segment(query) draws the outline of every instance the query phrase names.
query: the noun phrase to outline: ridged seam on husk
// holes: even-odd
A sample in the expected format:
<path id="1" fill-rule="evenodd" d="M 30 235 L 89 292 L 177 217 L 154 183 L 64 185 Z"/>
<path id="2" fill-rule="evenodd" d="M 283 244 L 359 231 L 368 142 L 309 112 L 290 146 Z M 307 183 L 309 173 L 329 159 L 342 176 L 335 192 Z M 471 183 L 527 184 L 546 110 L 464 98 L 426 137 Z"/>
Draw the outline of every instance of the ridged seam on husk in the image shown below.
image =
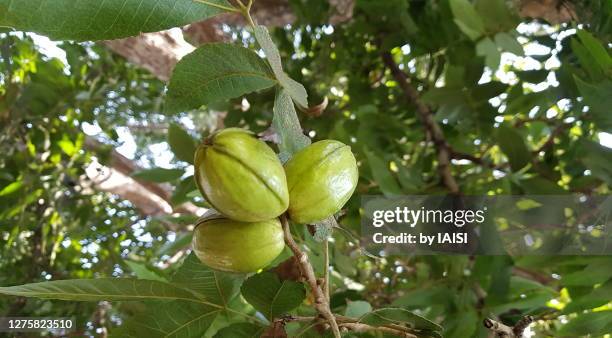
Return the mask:
<path id="1" fill-rule="evenodd" d="M 312 163 L 304 169 L 299 172 L 297 176 L 302 176 L 304 172 L 311 171 L 309 170 L 314 170 L 325 162 L 327 159 L 329 157 L 340 150 L 344 148 L 348 148 L 352 152 L 349 146 L 338 141 L 333 141 L 339 143 L 340 145 L 329 153 L 324 157 Z M 289 193 L 291 193 L 293 189 L 297 184 L 300 181 L 294 181 L 296 182 L 292 182 L 292 186 L 288 188 Z"/>
<path id="2" fill-rule="evenodd" d="M 271 187 L 265 179 L 250 166 L 242 161 L 242 160 L 228 151 L 214 144 L 210 146 L 211 149 L 229 157 L 231 159 L 237 162 L 242 165 L 251 173 L 273 194 L 280 204 L 282 206 L 285 204 L 283 199 L 276 191 L 276 190 Z"/>
<path id="3" fill-rule="evenodd" d="M 210 209 L 199 218 L 198 219 L 195 223 L 194 230 L 201 224 L 207 221 L 218 219 L 228 219 L 225 217 L 219 212 L 215 209 Z"/>
<path id="4" fill-rule="evenodd" d="M 231 128 L 227 128 L 219 130 L 213 133 L 209 138 L 213 141 L 210 142 L 213 143 L 215 138 L 216 138 L 222 134 L 239 133 L 247 134 L 252 136 L 256 135 L 254 133 L 248 130 L 240 128 L 233 127 Z"/>
<path id="5" fill-rule="evenodd" d="M 207 202 L 209 204 L 216 210 L 219 210 L 206 195 L 204 190 L 200 182 L 201 176 L 200 178 L 199 172 L 200 171 L 195 168 L 194 169 L 194 176 L 198 190 L 200 191 L 203 197 Z M 202 161 L 205 161 L 207 145 L 201 144 L 196 150 L 196 154 L 195 156 L 194 163 L 198 163 L 197 159 L 200 152 L 201 150 L 202 154 Z"/>
<path id="6" fill-rule="evenodd" d="M 232 132 L 243 133 L 251 135 L 253 134 L 240 128 L 231 128 L 220 131 L 212 137 L 212 144 L 203 144 L 199 145 L 195 156 L 194 163 L 199 163 L 198 159 L 201 158 L 204 162 L 206 159 L 206 151 L 210 148 L 228 157 L 242 165 L 260 181 L 275 197 L 280 204 L 281 207 L 285 205 L 283 198 L 273 189 L 269 185 L 264 178 L 257 174 L 254 169 L 247 165 L 241 160 L 224 149 L 223 149 L 214 143 L 214 138 L 220 133 L 229 131 L 227 130 L 232 130 Z M 205 200 L 216 210 L 220 210 L 211 200 L 206 194 L 200 182 L 202 178 L 200 174 L 199 170 L 195 170 L 194 178 L 195 176 L 196 185 L 201 192 Z"/>
<path id="7" fill-rule="evenodd" d="M 236 223 L 240 223 L 249 225 L 255 223 L 266 223 L 270 222 L 269 226 L 278 226 L 280 230 L 282 227 L 278 218 L 274 218 L 269 220 L 257 222 L 247 222 L 235 221 L 224 216 L 220 214 L 215 214 L 207 217 L 204 216 L 197 221 L 193 231 L 195 232 L 200 226 L 205 226 L 206 222 L 218 220 L 221 221 L 227 221 Z M 263 248 L 269 246 L 276 245 L 277 241 L 270 241 L 263 243 L 261 241 L 259 247 Z M 284 247 L 284 239 L 282 242 Z"/>

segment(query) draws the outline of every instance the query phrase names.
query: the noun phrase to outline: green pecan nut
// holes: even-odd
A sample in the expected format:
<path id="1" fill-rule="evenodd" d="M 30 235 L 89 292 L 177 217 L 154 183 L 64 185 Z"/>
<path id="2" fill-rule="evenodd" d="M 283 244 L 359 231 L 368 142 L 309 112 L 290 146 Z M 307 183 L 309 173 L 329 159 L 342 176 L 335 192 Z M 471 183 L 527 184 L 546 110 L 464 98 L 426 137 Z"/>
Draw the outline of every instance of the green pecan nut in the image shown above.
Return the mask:
<path id="1" fill-rule="evenodd" d="M 308 224 L 321 221 L 339 211 L 350 198 L 356 187 L 358 180 L 358 170 L 355 158 L 349 146 L 334 140 L 324 140 L 315 143 L 296 153 L 285 165 L 285 169 L 289 189 L 290 201 L 288 212 L 291 219 L 297 223 Z"/>
<path id="2" fill-rule="evenodd" d="M 283 231 L 280 222 L 277 218 L 270 220 L 252 223 L 236 221 L 218 215 L 201 220 L 195 228 L 192 245 L 194 253 L 205 264 L 214 269 L 227 272 L 244 273 L 255 272 L 271 263 L 283 251 L 284 245 Z"/>
<path id="3" fill-rule="evenodd" d="M 234 128 L 229 128 L 214 134 L 207 143 L 200 145 L 197 149 L 194 162 L 196 183 L 204 198 L 218 211 L 229 218 L 240 221 L 251 222 L 264 221 L 277 217 L 287 210 L 289 199 L 286 178 L 282 165 L 274 151 L 264 142 L 257 139 L 250 133 L 242 129 Z"/>

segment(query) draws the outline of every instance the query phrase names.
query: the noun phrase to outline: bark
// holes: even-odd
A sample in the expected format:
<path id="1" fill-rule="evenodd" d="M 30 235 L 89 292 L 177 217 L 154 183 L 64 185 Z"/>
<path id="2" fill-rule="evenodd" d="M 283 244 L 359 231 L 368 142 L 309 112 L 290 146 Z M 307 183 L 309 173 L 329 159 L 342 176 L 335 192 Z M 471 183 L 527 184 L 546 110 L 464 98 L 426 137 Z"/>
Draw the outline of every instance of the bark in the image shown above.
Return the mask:
<path id="1" fill-rule="evenodd" d="M 94 160 L 86 169 L 86 175 L 89 182 L 93 183 L 95 189 L 111 193 L 131 202 L 139 211 L 144 216 L 156 216 L 177 213 L 201 215 L 206 211 L 190 203 L 186 203 L 179 206 L 172 206 L 171 201 L 172 191 L 170 186 L 137 179 L 131 177 L 132 173 L 141 169 L 131 160 L 120 154 L 113 149 L 110 154 L 110 162 L 107 167 Z M 95 152 L 102 149 L 103 145 L 89 136 L 85 142 L 86 148 Z M 177 230 L 178 226 L 171 224 L 167 224 L 171 230 Z M 82 185 L 88 184 L 82 181 Z"/>
<path id="2" fill-rule="evenodd" d="M 165 81 L 169 80 L 172 70 L 178 61 L 184 56 L 193 51 L 195 47 L 184 40 L 181 31 L 177 29 L 153 33 L 142 34 L 138 36 L 117 40 L 105 41 L 104 44 L 112 50 L 125 58 L 129 61 L 149 71 L 161 80 Z"/>
<path id="3" fill-rule="evenodd" d="M 244 26 L 244 21 L 238 14 L 224 14 L 183 28 L 184 38 L 179 29 L 153 33 L 147 33 L 134 37 L 103 42 L 105 45 L 131 62 L 148 70 L 161 80 L 167 81 L 175 65 L 182 57 L 190 52 L 199 44 L 212 42 L 223 41 L 228 38 L 222 30 L 222 25 L 237 26 Z M 519 13 L 521 17 L 540 18 L 554 24 L 566 22 L 576 18 L 575 10 L 569 1 L 561 0 L 514 0 Z M 253 16 L 258 23 L 267 26 L 278 27 L 293 23 L 296 19 L 288 0 L 257 0 L 253 8 Z M 355 0 L 330 0 L 330 24 L 337 24 L 348 21 L 352 18 Z"/>
<path id="4" fill-rule="evenodd" d="M 524 18 L 534 18 L 543 19 L 552 24 L 557 24 L 570 21 L 575 19 L 576 15 L 574 7 L 569 0 L 520 0 L 518 3 L 518 7 L 519 15 Z"/>
<path id="5" fill-rule="evenodd" d="M 531 316 L 525 316 L 518 321 L 514 326 L 508 326 L 503 323 L 490 318 L 484 319 L 483 324 L 490 332 L 492 336 L 502 338 L 522 338 L 523 334 L 526 329 L 535 319 Z"/>
<path id="6" fill-rule="evenodd" d="M 131 62 L 149 71 L 158 78 L 164 81 L 168 80 L 175 65 L 182 57 L 194 50 L 194 45 L 200 45 L 204 43 L 223 41 L 228 39 L 222 29 L 223 23 L 231 26 L 242 26 L 246 23 L 238 14 L 228 13 L 183 28 L 184 38 L 179 29 L 174 29 L 166 31 L 151 33 L 145 33 L 135 37 L 103 42 L 106 46 Z M 273 27 L 279 27 L 295 22 L 295 16 L 291 9 L 288 0 L 258 0 L 253 4 L 252 15 L 258 24 Z M 337 24 L 349 20 L 352 16 L 354 0 L 330 0 L 330 24 Z"/>

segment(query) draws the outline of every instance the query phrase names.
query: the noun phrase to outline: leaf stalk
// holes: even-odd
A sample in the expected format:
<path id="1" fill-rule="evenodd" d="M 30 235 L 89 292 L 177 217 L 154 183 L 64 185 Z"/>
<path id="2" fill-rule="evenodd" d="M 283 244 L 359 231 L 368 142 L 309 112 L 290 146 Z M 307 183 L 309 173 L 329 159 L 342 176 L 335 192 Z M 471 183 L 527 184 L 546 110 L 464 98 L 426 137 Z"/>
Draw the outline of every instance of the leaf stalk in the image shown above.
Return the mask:
<path id="1" fill-rule="evenodd" d="M 205 0 L 192 0 L 199 3 L 200 3 L 226 11 L 231 12 L 240 12 L 240 10 L 234 7 L 230 7 L 218 4 Z"/>

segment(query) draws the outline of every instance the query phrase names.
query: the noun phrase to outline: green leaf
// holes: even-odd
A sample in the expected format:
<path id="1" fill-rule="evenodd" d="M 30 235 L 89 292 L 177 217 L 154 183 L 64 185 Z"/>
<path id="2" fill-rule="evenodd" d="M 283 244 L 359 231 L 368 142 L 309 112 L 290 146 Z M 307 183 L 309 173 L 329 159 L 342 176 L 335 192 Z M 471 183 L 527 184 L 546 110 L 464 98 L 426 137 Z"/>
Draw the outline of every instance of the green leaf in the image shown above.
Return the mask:
<path id="1" fill-rule="evenodd" d="M 366 301 L 352 301 L 348 300 L 347 307 L 345 311 L 345 316 L 349 317 L 356 318 L 360 317 L 372 311 L 372 306 Z"/>
<path id="2" fill-rule="evenodd" d="M 577 87 L 584 99 L 584 102 L 589 106 L 593 119 L 593 120 L 597 127 L 603 131 L 612 131 L 612 114 L 609 113 L 609 109 L 612 104 L 612 84 L 612 80 L 607 80 L 593 84 L 588 83 L 577 77 L 574 77 Z"/>
<path id="3" fill-rule="evenodd" d="M 515 37 L 505 32 L 501 32 L 496 34 L 494 38 L 495 39 L 495 43 L 499 49 L 509 52 L 518 56 L 523 56 L 524 54 L 523 46 L 519 43 Z"/>
<path id="4" fill-rule="evenodd" d="M 292 79 L 283 71 L 281 58 L 278 49 L 272 40 L 266 27 L 260 25 L 255 27 L 254 31 L 257 41 L 264 52 L 271 66 L 273 72 L 280 84 L 298 105 L 304 108 L 308 108 L 307 93 L 303 85 Z"/>
<path id="5" fill-rule="evenodd" d="M 273 111 L 274 113 L 272 121 L 272 125 L 279 137 L 279 147 L 281 160 L 284 162 L 290 158 L 294 154 L 300 150 L 308 146 L 311 142 L 309 138 L 303 134 L 299 119 L 293 103 L 288 93 L 285 89 L 279 88 L 276 95 Z"/>
<path id="6" fill-rule="evenodd" d="M 407 292 L 393 301 L 392 306 L 397 307 L 401 307 L 407 309 L 417 309 L 426 307 L 433 303 L 442 305 L 451 303 L 452 291 L 444 287 L 434 286 L 436 287 L 426 287 L 414 289 Z"/>
<path id="7" fill-rule="evenodd" d="M 602 43 L 596 39 L 593 35 L 583 29 L 579 29 L 576 33 L 580 40 L 602 71 L 609 71 L 612 66 L 612 58 Z"/>
<path id="8" fill-rule="evenodd" d="M 612 261 L 597 261 L 590 264 L 582 270 L 564 275 L 561 280 L 564 286 L 591 286 L 605 282 L 612 278 Z"/>
<path id="9" fill-rule="evenodd" d="M 508 100 L 508 104 L 507 108 L 504 113 L 509 115 L 520 114 L 526 114 L 535 107 L 539 107 L 544 104 L 547 98 L 546 93 L 542 92 L 535 92 L 524 94 L 522 85 L 518 86 L 514 86 L 510 92 Z"/>
<path id="10" fill-rule="evenodd" d="M 423 101 L 427 103 L 433 103 L 437 105 L 442 105 L 446 104 L 455 105 L 459 105 L 464 104 L 466 100 L 464 91 L 462 88 L 448 87 L 435 87 L 427 91 L 422 97 Z"/>
<path id="11" fill-rule="evenodd" d="M 498 144 L 502 151 L 508 158 L 512 170 L 517 171 L 526 166 L 531 160 L 531 154 L 521 134 L 514 129 L 506 125 L 500 125 L 498 128 L 495 136 Z"/>
<path id="12" fill-rule="evenodd" d="M 449 321 L 445 321 L 445 327 L 444 337 L 479 337 L 475 333 L 480 322 L 479 317 L 475 310 L 471 309 L 465 309 L 464 311 L 460 311 L 456 316 L 452 316 Z"/>
<path id="13" fill-rule="evenodd" d="M 602 78 L 603 72 L 594 58 L 590 53 L 588 49 L 582 44 L 578 38 L 572 38 L 570 44 L 572 50 L 577 59 L 582 67 L 586 72 L 590 78 L 598 80 Z"/>
<path id="14" fill-rule="evenodd" d="M 241 46 L 223 43 L 213 43 L 203 45 L 190 54 L 186 56 L 178 63 L 173 72 L 168 88 L 167 100 L 165 109 L 170 113 L 175 113 L 199 108 L 203 105 L 239 97 L 246 94 L 274 86 L 277 82 L 268 65 L 254 52 Z"/>
<path id="15" fill-rule="evenodd" d="M 181 301 L 174 301 L 172 302 L 149 302 L 145 303 L 145 310 L 131 317 L 122 325 L 117 329 L 111 332 L 111 337 L 124 338 L 158 337 L 171 338 L 202 338 L 221 310 L 217 308 L 204 305 Z"/>
<path id="16" fill-rule="evenodd" d="M 0 26 L 12 27 L 18 30 L 31 31 L 45 35 L 58 40 L 94 40 L 113 39 L 137 35 L 143 32 L 153 32 L 186 25 L 190 23 L 200 21 L 224 11 L 216 8 L 199 4 L 192 0 L 176 0 L 154 1 L 132 0 L 56 0 L 52 1 L 42 0 L 0 0 Z M 215 4 L 229 5 L 225 0 L 209 0 Z"/>
<path id="17" fill-rule="evenodd" d="M 567 306 L 563 308 L 563 313 L 569 314 L 570 313 L 596 308 L 604 305 L 609 302 L 609 297 L 612 293 L 612 280 L 610 280 L 603 285 L 602 285 L 594 289 L 592 292 L 585 295 L 577 296 L 572 295 L 572 300 Z"/>
<path id="18" fill-rule="evenodd" d="M 224 328 L 220 330 L 215 334 L 214 338 L 257 338 L 261 336 L 262 332 L 265 328 L 254 324 L 248 323 L 236 323 Z"/>
<path id="19" fill-rule="evenodd" d="M 128 260 L 124 262 L 129 266 L 129 267 L 136 275 L 138 279 L 153 280 L 164 282 L 167 282 L 166 279 L 156 273 L 148 268 L 145 264 Z"/>
<path id="20" fill-rule="evenodd" d="M 586 336 L 586 335 L 595 337 L 612 332 L 612 313 L 611 309 L 606 311 L 594 312 L 581 314 L 571 319 L 567 324 L 563 326 L 557 331 L 557 335 L 562 336 L 571 336 L 575 337 L 580 336 Z"/>
<path id="21" fill-rule="evenodd" d="M 375 153 L 366 149 L 364 152 L 368 160 L 369 165 L 374 179 L 379 186 L 381 191 L 387 196 L 396 195 L 402 194 L 402 191 L 397 181 L 390 171 L 388 166 L 388 162 L 381 158 Z"/>
<path id="22" fill-rule="evenodd" d="M 19 180 L 21 181 L 16 181 L 9 184 L 0 190 L 0 196 L 10 195 L 11 194 L 21 189 L 23 185 L 23 181 Z"/>
<path id="23" fill-rule="evenodd" d="M 491 271 L 490 277 L 491 281 L 487 292 L 489 296 L 486 300 L 487 304 L 492 304 L 503 303 L 506 299 L 510 284 L 510 277 L 511 279 L 513 260 L 508 256 L 494 256 L 490 257 Z"/>
<path id="24" fill-rule="evenodd" d="M 211 269 L 199 261 L 200 260 L 192 252 L 185 260 L 182 265 L 173 277 L 171 282 L 175 285 L 181 286 L 192 291 L 208 302 L 225 307 L 238 293 L 243 277 L 239 275 L 220 272 Z"/>
<path id="25" fill-rule="evenodd" d="M 173 181 L 179 178 L 184 174 L 184 170 L 180 169 L 151 168 L 153 169 L 145 169 L 133 172 L 131 176 L 134 178 L 152 182 L 161 183 L 166 182 Z"/>
<path id="26" fill-rule="evenodd" d="M 549 290 L 538 290 L 526 294 L 522 296 L 518 295 L 514 298 L 501 303 L 499 305 L 490 307 L 491 311 L 499 314 L 514 310 L 523 310 L 524 312 L 528 312 L 545 307 L 548 302 L 556 296 L 550 294 Z"/>
<path id="27" fill-rule="evenodd" d="M 463 33 L 467 35 L 470 39 L 475 41 L 485 33 L 484 23 L 472 5 L 468 0 L 450 0 L 450 6 L 454 17 L 454 21 Z"/>
<path id="28" fill-rule="evenodd" d="M 410 327 L 421 330 L 433 331 L 434 332 L 444 330 L 441 326 L 425 318 L 405 309 L 397 308 L 384 308 L 375 310 L 359 318 L 359 322 L 362 323 L 374 326 L 380 326 L 390 324 L 404 325 L 408 323 Z"/>
<path id="29" fill-rule="evenodd" d="M 178 125 L 174 123 L 169 125 L 167 140 L 170 147 L 177 159 L 193 164 L 195 151 L 196 151 L 196 143 L 192 137 L 183 129 Z"/>
<path id="30" fill-rule="evenodd" d="M 485 65 L 489 67 L 493 71 L 497 69 L 499 65 L 501 58 L 501 54 L 498 49 L 496 44 L 489 38 L 485 38 L 478 42 L 476 46 L 476 51 L 477 55 L 485 57 Z"/>
<path id="31" fill-rule="evenodd" d="M 513 8 L 513 6 L 508 6 L 505 0 L 477 0 L 475 3 L 475 7 L 478 13 L 483 20 L 488 31 L 493 32 L 505 32 L 514 29 L 520 21 L 519 17 Z"/>
<path id="32" fill-rule="evenodd" d="M 197 187 L 193 175 L 187 177 L 182 179 L 181 181 L 176 187 L 171 198 L 172 205 L 179 205 L 188 201 L 189 201 L 189 193 L 194 192 L 192 191 L 197 191 Z"/>
<path id="33" fill-rule="evenodd" d="M 79 150 L 75 144 L 66 134 L 62 134 L 62 139 L 57 142 L 57 144 L 63 152 L 67 155 L 71 157 L 75 155 L 78 150 Z"/>
<path id="34" fill-rule="evenodd" d="M 301 304 L 305 298 L 306 292 L 305 288 L 303 284 L 287 280 L 280 280 L 275 274 L 268 272 L 264 272 L 253 276 L 246 280 L 240 289 L 243 296 L 252 306 L 271 320 L 295 308 Z"/>
<path id="35" fill-rule="evenodd" d="M 578 160 L 582 162 L 592 173 L 592 175 L 612 185 L 612 169 L 609 164 L 612 163 L 612 150 L 597 143 L 590 140 L 582 139 L 579 140 L 576 152 L 578 155 Z"/>
<path id="36" fill-rule="evenodd" d="M 526 179 L 519 182 L 520 185 L 527 194 L 540 195 L 562 195 L 567 193 L 564 189 L 555 182 L 545 178 L 541 177 L 533 177 Z"/>
<path id="37" fill-rule="evenodd" d="M 472 91 L 472 97 L 479 101 L 484 101 L 488 102 L 492 98 L 497 96 L 507 91 L 509 85 L 496 81 L 492 81 L 476 86 Z"/>
<path id="38" fill-rule="evenodd" d="M 98 279 L 84 279 L 62 280 L 27 284 L 8 287 L 0 287 L 0 294 L 7 295 L 39 298 L 76 301 L 122 301 L 145 300 L 183 300 L 193 302 L 199 302 L 194 298 L 192 293 L 182 288 L 170 284 L 157 281 L 126 278 L 100 278 Z"/>

